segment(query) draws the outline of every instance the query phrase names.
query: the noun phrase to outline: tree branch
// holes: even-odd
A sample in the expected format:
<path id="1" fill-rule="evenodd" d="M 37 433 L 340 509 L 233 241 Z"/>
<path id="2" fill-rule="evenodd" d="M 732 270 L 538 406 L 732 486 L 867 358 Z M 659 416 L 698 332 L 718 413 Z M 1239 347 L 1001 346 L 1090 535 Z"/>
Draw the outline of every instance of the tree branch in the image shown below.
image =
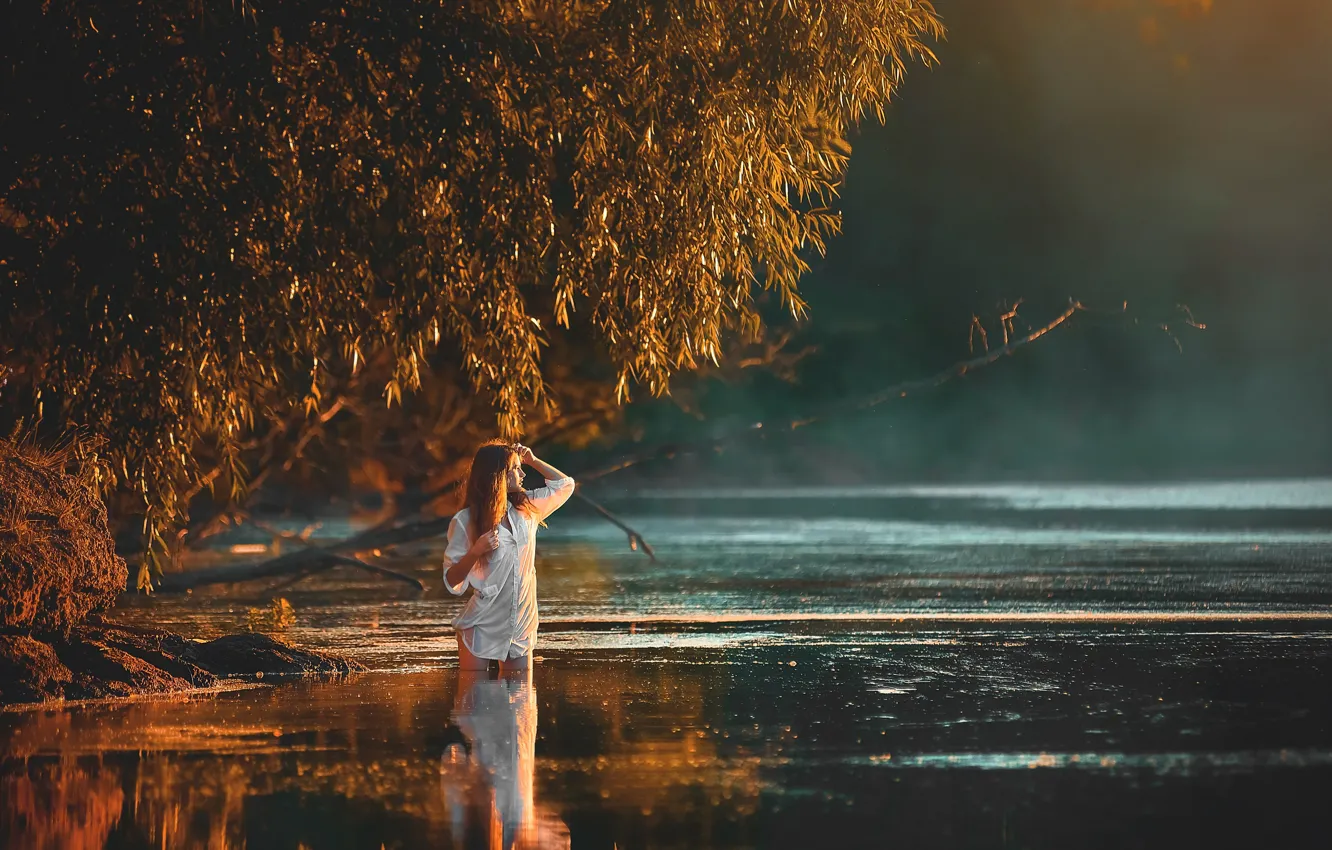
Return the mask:
<path id="1" fill-rule="evenodd" d="M 656 562 L 655 553 L 650 544 L 635 530 L 626 524 L 602 506 L 582 493 L 580 489 L 575 489 L 574 496 L 592 508 L 605 519 L 622 530 L 629 536 L 630 549 L 637 551 L 641 545 L 642 550 L 647 554 L 652 562 Z"/>
<path id="2" fill-rule="evenodd" d="M 667 444 L 646 452 L 624 458 L 608 466 L 576 475 L 578 482 L 590 482 L 652 460 L 715 450 L 757 433 L 789 432 L 827 419 L 836 415 L 868 409 L 892 400 L 902 398 L 915 391 L 935 387 L 992 363 L 1030 344 L 1069 321 L 1077 313 L 1086 309 L 1079 301 L 1071 300 L 1068 307 L 1050 321 L 1021 337 L 1011 339 L 1004 345 L 988 351 L 984 354 L 960 361 L 930 376 L 897 383 L 847 403 L 834 405 L 814 415 L 777 424 L 759 422 L 706 443 L 689 445 Z M 1007 327 L 1015 315 L 1016 305 L 1003 317 Z"/>

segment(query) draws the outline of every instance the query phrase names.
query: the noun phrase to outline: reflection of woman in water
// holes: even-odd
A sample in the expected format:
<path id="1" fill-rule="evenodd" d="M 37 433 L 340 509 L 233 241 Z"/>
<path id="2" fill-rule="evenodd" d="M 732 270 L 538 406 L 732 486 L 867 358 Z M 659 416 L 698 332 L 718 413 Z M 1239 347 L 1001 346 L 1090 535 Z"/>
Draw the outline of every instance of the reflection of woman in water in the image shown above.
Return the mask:
<path id="1" fill-rule="evenodd" d="M 477 450 L 467 477 L 464 504 L 450 524 L 444 564 L 444 581 L 450 592 L 462 596 L 470 587 L 474 592 L 463 613 L 453 622 L 457 630 L 459 663 L 463 670 L 485 670 L 492 661 L 507 669 L 527 669 L 535 646 L 538 623 L 535 564 L 535 537 L 537 525 L 566 502 L 574 490 L 574 480 L 538 458 L 526 446 L 492 442 Z M 525 462 L 545 477 L 545 486 L 528 492 L 522 489 Z"/>
<path id="2" fill-rule="evenodd" d="M 534 794 L 537 706 L 530 670 L 511 670 L 496 679 L 481 671 L 460 671 L 452 718 L 468 741 L 472 752 L 466 754 L 461 745 L 453 745 L 444 755 L 440 769 L 446 803 L 452 811 L 454 845 L 465 844 L 470 832 L 468 819 L 477 815 L 476 803 L 484 807 L 480 820 L 489 839 L 486 843 L 493 850 L 567 850 L 570 844 L 568 829 L 555 812 L 541 809 L 535 802 Z M 484 792 L 478 801 L 474 791 Z"/>

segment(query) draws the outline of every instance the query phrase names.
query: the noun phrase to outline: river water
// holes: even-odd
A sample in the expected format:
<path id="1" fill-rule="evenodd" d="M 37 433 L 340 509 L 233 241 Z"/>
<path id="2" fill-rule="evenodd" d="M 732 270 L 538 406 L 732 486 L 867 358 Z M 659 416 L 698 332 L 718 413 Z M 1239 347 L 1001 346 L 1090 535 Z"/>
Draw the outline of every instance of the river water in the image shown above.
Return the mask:
<path id="1" fill-rule="evenodd" d="M 279 591 L 297 610 L 290 640 L 355 655 L 372 670 L 349 681 L 256 682 L 224 693 L 0 714 L 0 837 L 6 847 L 404 848 L 409 847 L 1055 847 L 1326 846 L 1325 803 L 1332 785 L 1332 481 L 1281 481 L 1155 486 L 1004 486 L 609 494 L 605 502 L 653 543 L 658 560 L 629 550 L 619 530 L 570 506 L 540 536 L 541 641 L 531 680 L 460 676 L 447 623 L 460 606 L 434 583 L 425 596 L 356 574 L 332 573 Z M 130 600 L 117 616 L 205 637 L 238 628 L 273 596 L 265 586 L 242 586 L 180 597 Z M 431 578 L 440 552 L 427 544 L 392 565 Z M 318 534 L 347 534 L 348 524 L 328 521 Z"/>

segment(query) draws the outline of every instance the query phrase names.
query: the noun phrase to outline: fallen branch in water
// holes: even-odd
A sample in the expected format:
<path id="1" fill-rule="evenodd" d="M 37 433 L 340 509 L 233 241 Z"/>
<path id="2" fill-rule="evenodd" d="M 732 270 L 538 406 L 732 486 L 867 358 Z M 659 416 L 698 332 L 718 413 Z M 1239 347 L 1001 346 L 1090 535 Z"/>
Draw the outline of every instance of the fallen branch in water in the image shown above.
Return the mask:
<path id="1" fill-rule="evenodd" d="M 207 585 L 277 578 L 287 579 L 277 587 L 287 587 L 315 573 L 340 565 L 354 567 L 410 584 L 422 592 L 427 588 L 418 578 L 358 559 L 355 554 L 375 551 L 438 536 L 446 532 L 452 516 L 431 519 L 389 528 L 378 526 L 326 547 L 320 547 L 297 535 L 284 534 L 252 519 L 251 523 L 283 539 L 294 540 L 306 548 L 258 563 L 232 564 L 164 575 L 156 588 L 163 592 L 180 592 Z M 641 548 L 655 562 L 655 551 L 642 535 L 596 502 L 576 490 L 574 495 L 629 536 L 631 549 Z"/>
<path id="2" fill-rule="evenodd" d="M 425 583 L 412 576 L 367 562 L 357 558 L 338 554 L 332 554 L 327 556 L 335 565 L 350 566 L 411 585 L 419 591 L 424 592 L 426 588 Z"/>
<path id="3" fill-rule="evenodd" d="M 273 585 L 265 592 L 268 596 L 272 597 L 311 576 L 321 572 L 328 567 L 322 566 L 315 568 L 307 568 L 298 570 L 295 574 Z"/>
<path id="4" fill-rule="evenodd" d="M 656 562 L 654 550 L 642 535 L 617 517 L 605 508 L 576 489 L 573 495 L 588 505 L 602 517 L 628 534 L 630 549 L 637 551 L 640 547 L 647 554 L 651 561 Z"/>
<path id="5" fill-rule="evenodd" d="M 307 548 L 256 563 L 231 564 L 166 574 L 159 582 L 156 589 L 165 592 L 180 592 L 207 585 L 289 577 L 303 573 L 309 573 L 340 565 L 352 566 L 411 584 L 419 590 L 425 590 L 424 584 L 414 577 L 360 560 L 356 555 L 400 544 L 437 536 L 447 530 L 449 518 L 441 518 L 390 528 L 374 528 L 325 547 L 312 544 Z"/>
<path id="6" fill-rule="evenodd" d="M 416 578 L 348 555 L 338 554 L 328 554 L 328 563 L 322 564 L 316 568 L 307 569 L 303 578 L 314 572 L 340 565 L 353 567 L 412 585 L 419 591 L 424 592 L 426 588 L 423 582 Z M 292 534 L 283 532 L 260 521 L 250 519 L 253 525 L 281 539 L 291 540 L 314 552 L 325 551 L 308 539 L 309 534 L 316 526 L 310 525 L 302 534 Z"/>

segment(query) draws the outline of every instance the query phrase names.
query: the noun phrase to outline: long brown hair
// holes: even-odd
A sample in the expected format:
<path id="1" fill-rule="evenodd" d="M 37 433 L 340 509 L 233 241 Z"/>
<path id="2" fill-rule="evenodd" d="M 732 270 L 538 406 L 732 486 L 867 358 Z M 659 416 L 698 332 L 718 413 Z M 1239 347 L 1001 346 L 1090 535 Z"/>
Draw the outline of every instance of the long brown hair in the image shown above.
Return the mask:
<path id="1" fill-rule="evenodd" d="M 524 507 L 528 500 L 527 495 L 521 491 L 508 495 L 505 480 L 510 462 L 517 452 L 512 444 L 495 439 L 478 447 L 467 473 L 462 507 L 469 509 L 473 540 L 498 526 L 510 504 L 519 508 Z"/>

